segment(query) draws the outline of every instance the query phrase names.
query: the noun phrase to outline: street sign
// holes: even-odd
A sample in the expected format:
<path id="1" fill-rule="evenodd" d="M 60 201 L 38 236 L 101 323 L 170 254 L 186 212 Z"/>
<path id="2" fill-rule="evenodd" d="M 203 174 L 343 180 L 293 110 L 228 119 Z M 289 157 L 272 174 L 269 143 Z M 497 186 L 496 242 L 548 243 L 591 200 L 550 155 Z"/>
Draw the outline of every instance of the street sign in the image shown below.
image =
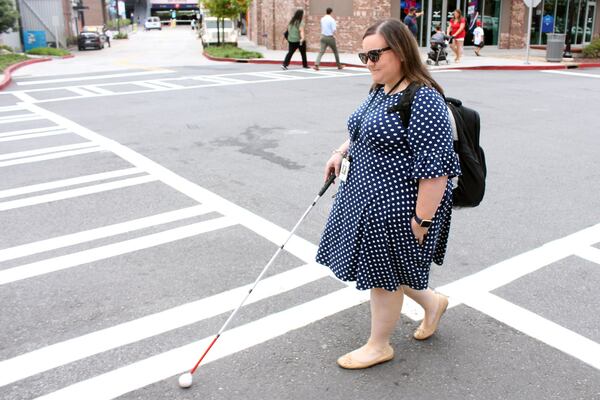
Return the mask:
<path id="1" fill-rule="evenodd" d="M 540 4 L 541 0 L 523 0 L 526 6 L 527 6 L 531 8 L 537 7 Z"/>

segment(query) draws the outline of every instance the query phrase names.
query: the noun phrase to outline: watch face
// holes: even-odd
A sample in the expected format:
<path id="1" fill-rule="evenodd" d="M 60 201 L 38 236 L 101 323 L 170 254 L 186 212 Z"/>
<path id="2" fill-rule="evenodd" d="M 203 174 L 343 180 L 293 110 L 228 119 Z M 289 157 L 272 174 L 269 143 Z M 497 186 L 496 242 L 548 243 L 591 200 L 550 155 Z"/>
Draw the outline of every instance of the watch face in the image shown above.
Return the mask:
<path id="1" fill-rule="evenodd" d="M 421 227 L 428 228 L 432 225 L 432 221 L 428 220 L 422 220 L 420 224 Z"/>

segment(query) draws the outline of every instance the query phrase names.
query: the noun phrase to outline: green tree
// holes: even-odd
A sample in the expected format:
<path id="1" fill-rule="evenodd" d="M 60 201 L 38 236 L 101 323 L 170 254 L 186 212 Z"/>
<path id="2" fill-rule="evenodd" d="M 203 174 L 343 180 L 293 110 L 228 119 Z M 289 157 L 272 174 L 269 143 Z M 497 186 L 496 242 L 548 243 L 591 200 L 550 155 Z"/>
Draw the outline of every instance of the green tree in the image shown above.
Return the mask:
<path id="1" fill-rule="evenodd" d="M 217 18 L 217 41 L 219 45 L 221 42 L 221 35 L 224 39 L 224 32 L 220 35 L 223 28 L 223 22 L 224 18 L 237 19 L 241 13 L 246 12 L 252 0 L 205 0 L 200 2 L 208 10 L 210 15 Z"/>
<path id="2" fill-rule="evenodd" d="M 0 0 L 0 33 L 5 33 L 12 29 L 16 29 L 16 26 L 18 18 L 18 14 L 15 8 L 12 0 Z"/>

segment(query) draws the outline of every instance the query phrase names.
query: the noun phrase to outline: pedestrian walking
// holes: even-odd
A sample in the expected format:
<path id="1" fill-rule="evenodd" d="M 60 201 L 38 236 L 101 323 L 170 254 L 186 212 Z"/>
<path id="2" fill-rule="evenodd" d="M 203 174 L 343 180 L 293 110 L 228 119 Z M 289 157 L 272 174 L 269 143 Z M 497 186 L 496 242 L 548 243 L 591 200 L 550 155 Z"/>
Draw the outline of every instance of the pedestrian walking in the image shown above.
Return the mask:
<path id="1" fill-rule="evenodd" d="M 288 25 L 287 30 L 288 52 L 281 67 L 283 70 L 287 70 L 293 55 L 297 49 L 299 49 L 302 59 L 303 68 L 308 68 L 308 64 L 307 59 L 303 17 L 304 13 L 302 9 L 297 9 Z"/>
<path id="2" fill-rule="evenodd" d="M 111 47 L 111 43 L 112 33 L 107 27 L 105 23 L 102 28 L 103 34 L 107 43 L 109 48 Z"/>
<path id="3" fill-rule="evenodd" d="M 463 50 L 464 40 L 466 33 L 465 29 L 466 21 L 464 17 L 462 17 L 462 12 L 457 8 L 453 13 L 453 17 L 450 21 L 449 25 L 447 29 L 447 34 L 453 38 L 451 41 L 450 46 L 455 54 L 455 62 L 459 62 L 462 56 Z"/>
<path id="4" fill-rule="evenodd" d="M 321 27 L 320 50 L 315 63 L 314 69 L 319 70 L 320 61 L 327 48 L 330 47 L 333 51 L 338 69 L 342 69 L 343 67 L 340 61 L 336 43 L 336 40 L 334 35 L 336 31 L 336 22 L 332 15 L 332 8 L 327 8 L 325 16 L 320 19 Z"/>
<path id="5" fill-rule="evenodd" d="M 335 173 L 341 183 L 319 244 L 316 261 L 329 267 L 342 281 L 355 281 L 357 290 L 370 290 L 371 334 L 365 345 L 339 358 L 336 363 L 343 368 L 352 369 L 366 368 L 392 359 L 395 354 L 389 340 L 399 318 L 405 294 L 416 302 L 425 310 L 425 317 L 412 337 L 422 340 L 433 335 L 448 304 L 448 298 L 428 288 L 430 263 L 442 264 L 449 234 L 452 200 L 452 184 L 449 178 L 460 174 L 460 166 L 454 150 L 451 126 L 442 89 L 431 76 L 422 62 L 416 42 L 407 26 L 397 19 L 385 19 L 368 28 L 363 36 L 361 61 L 367 65 L 374 83 L 367 98 L 348 119 L 349 138 L 333 152 L 325 167 L 325 176 Z M 412 102 L 412 115 L 408 127 L 403 127 L 400 113 L 388 111 L 390 107 L 397 105 L 411 82 L 420 85 Z"/>
<path id="6" fill-rule="evenodd" d="M 418 41 L 418 22 L 417 18 L 421 16 L 424 13 L 420 12 L 417 12 L 417 11 L 415 7 L 411 7 L 408 14 L 404 19 L 404 24 L 406 24 L 409 29 L 417 41 Z"/>
<path id="7" fill-rule="evenodd" d="M 484 31 L 482 27 L 481 26 L 481 21 L 477 19 L 476 23 L 476 27 L 473 32 L 474 40 L 474 44 L 475 48 L 474 51 L 477 56 L 480 56 L 480 52 L 481 50 L 484 46 Z"/>

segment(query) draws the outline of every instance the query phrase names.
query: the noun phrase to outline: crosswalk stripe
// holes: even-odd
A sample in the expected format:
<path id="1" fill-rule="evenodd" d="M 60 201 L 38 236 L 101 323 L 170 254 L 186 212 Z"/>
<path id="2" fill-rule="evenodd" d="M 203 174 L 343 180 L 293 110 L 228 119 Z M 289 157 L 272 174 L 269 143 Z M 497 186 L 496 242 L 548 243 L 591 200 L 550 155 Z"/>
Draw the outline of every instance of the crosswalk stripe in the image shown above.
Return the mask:
<path id="1" fill-rule="evenodd" d="M 61 130 L 66 129 L 60 126 L 52 126 L 50 127 L 36 128 L 13 131 L 5 132 L 0 133 L 0 137 L 14 136 L 23 134 L 40 133 L 49 132 L 57 130 Z"/>
<path id="2" fill-rule="evenodd" d="M 586 246 L 576 251 L 575 254 L 577 256 L 592 262 L 600 265 L 600 249 L 598 249 L 594 247 Z"/>
<path id="3" fill-rule="evenodd" d="M 61 389 L 38 398 L 38 400 L 64 400 L 68 399 L 109 400 L 159 381 L 163 380 L 190 369 L 198 359 L 200 351 L 204 350 L 213 337 L 208 337 L 203 339 L 106 373 Z M 224 333 L 219 341 L 203 361 L 204 365 L 244 350 L 308 325 L 315 321 L 320 320 L 367 301 L 369 297 L 367 291 L 360 292 L 353 288 L 345 288 L 302 304 L 232 329 Z M 196 374 L 202 375 L 202 366 Z"/>
<path id="4" fill-rule="evenodd" d="M 26 86 L 43 84 L 56 83 L 70 82 L 86 80 L 95 80 L 128 77 L 136 76 L 174 73 L 175 71 L 164 69 L 159 70 L 147 71 L 128 73 L 114 74 L 96 75 L 91 75 L 77 77 L 65 78 L 52 79 L 34 80 L 18 82 L 16 84 L 20 86 Z"/>
<path id="5" fill-rule="evenodd" d="M 0 271 L 0 285 L 8 284 L 14 282 L 58 271 L 140 250 L 195 236 L 199 234 L 236 225 L 234 220 L 228 217 L 220 217 L 210 220 L 196 223 L 120 242 L 61 256 L 56 257 L 11 268 Z"/>
<path id="6" fill-rule="evenodd" d="M 7 385 L 34 375 L 96 354 L 142 340 L 225 313 L 234 309 L 253 284 L 248 284 L 205 298 L 95 332 L 49 346 L 0 362 L 0 387 Z M 255 289 L 246 304 L 252 304 L 273 296 L 292 290 L 330 275 L 328 269 L 316 264 L 307 264 L 264 279 Z"/>
<path id="7" fill-rule="evenodd" d="M 111 95 L 115 93 L 113 92 L 97 86 L 88 85 L 83 87 L 82 88 L 91 92 L 102 95 Z"/>
<path id="8" fill-rule="evenodd" d="M 0 199 L 10 197 L 42 191 L 54 189 L 86 183 L 137 174 L 145 172 L 136 166 L 132 168 L 122 169 L 118 170 L 87 175 L 38 184 L 31 185 L 10 189 L 0 190 Z"/>
<path id="9" fill-rule="evenodd" d="M 85 89 L 81 87 L 77 87 L 73 86 L 75 87 L 71 87 L 65 88 L 68 90 L 76 94 L 86 97 L 97 96 L 98 94 Z"/>
<path id="10" fill-rule="evenodd" d="M 32 150 L 17 152 L 10 153 L 0 154 L 0 160 L 8 160 L 12 159 L 23 158 L 37 155 L 46 154 L 64 151 L 71 150 L 80 149 L 94 146 L 98 146 L 95 143 L 89 141 L 85 142 L 79 143 L 74 144 L 50 147 Z"/>
<path id="11" fill-rule="evenodd" d="M 600 344 L 593 341 L 519 306 L 490 293 L 483 293 L 474 290 L 465 298 L 464 303 L 468 306 L 485 314 L 521 332 L 580 360 L 600 371 Z"/>
<path id="12" fill-rule="evenodd" d="M 6 142 L 22 140 L 26 140 L 30 139 L 50 136 L 61 135 L 69 133 L 69 131 L 65 129 L 61 130 L 57 130 L 45 132 L 28 134 L 21 135 L 11 136 L 0 138 L 0 142 Z"/>
<path id="13" fill-rule="evenodd" d="M 143 176 L 120 180 L 79 188 L 41 195 L 24 198 L 10 201 L 0 202 L 0 211 L 5 211 L 30 206 L 62 200 L 77 197 L 119 189 L 151 182 L 159 180 L 151 175 Z"/>
<path id="14" fill-rule="evenodd" d="M 577 72 L 568 71 L 556 70 L 543 70 L 539 72 L 554 74 L 581 77 L 590 78 L 594 78 L 598 79 L 600 78 L 600 74 L 593 74 Z"/>
<path id="15" fill-rule="evenodd" d="M 3 167 L 18 165 L 23 164 L 62 158 L 91 153 L 96 152 L 104 151 L 106 150 L 99 146 L 84 148 L 83 149 L 53 153 L 38 156 L 21 158 L 5 161 L 0 161 L 0 168 Z"/>
<path id="16" fill-rule="evenodd" d="M 14 116 L 8 117 L 5 119 L 0 120 L 0 124 L 6 124 L 22 122 L 37 120 L 41 119 L 41 117 L 34 115 L 27 115 L 23 116 Z"/>
<path id="17" fill-rule="evenodd" d="M 34 242 L 16 246 L 0 250 L 0 262 L 24 257 L 44 252 L 58 249 L 113 236 L 177 221 L 202 215 L 213 211 L 204 205 L 199 205 L 186 208 L 154 215 L 93 229 Z"/>

